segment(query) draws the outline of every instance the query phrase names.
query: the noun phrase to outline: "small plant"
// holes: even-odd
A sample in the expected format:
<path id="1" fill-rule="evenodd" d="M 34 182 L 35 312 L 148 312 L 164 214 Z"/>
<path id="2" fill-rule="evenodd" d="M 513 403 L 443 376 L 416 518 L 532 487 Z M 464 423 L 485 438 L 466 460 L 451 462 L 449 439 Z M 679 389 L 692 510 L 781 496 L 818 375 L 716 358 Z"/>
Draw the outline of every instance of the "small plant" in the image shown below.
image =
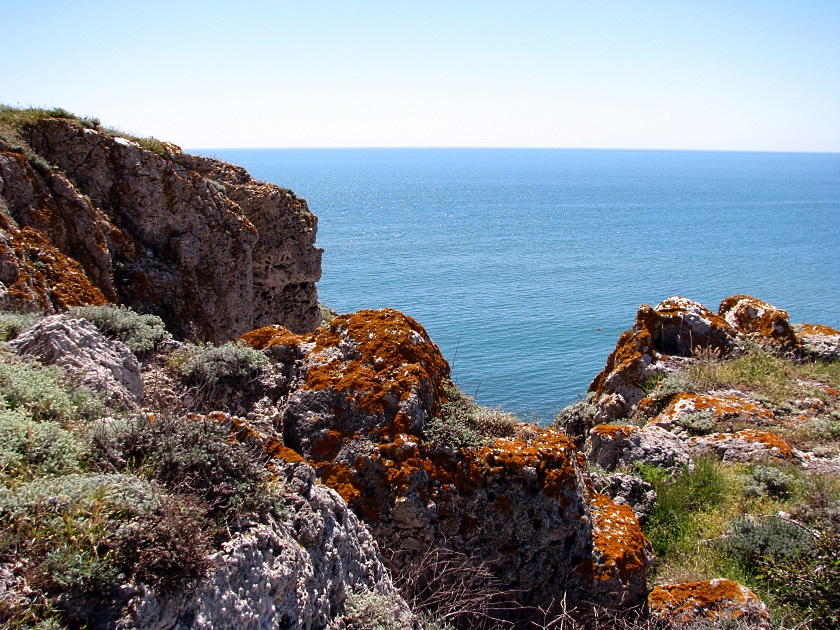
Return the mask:
<path id="1" fill-rule="evenodd" d="M 13 410 L 18 409 L 23 411 L 34 421 L 54 421 L 66 423 L 86 419 L 99 413 L 101 408 L 95 395 L 88 390 L 73 387 L 64 371 L 56 366 L 42 366 L 36 362 L 0 350 L 0 396 L 6 407 Z"/>
<path id="2" fill-rule="evenodd" d="M 125 306 L 106 305 L 77 307 L 71 310 L 72 316 L 86 319 L 95 325 L 100 331 L 114 339 L 121 341 L 128 349 L 137 354 L 146 353 L 154 349 L 158 342 L 171 338 L 162 319 L 154 315 L 142 315 Z"/>
<path id="3" fill-rule="evenodd" d="M 350 588 L 347 592 L 342 619 L 347 630 L 402 630 L 404 626 L 395 613 L 399 608 L 395 594 L 386 594 L 368 590 L 356 591 Z"/>
<path id="4" fill-rule="evenodd" d="M 171 355 L 167 364 L 185 378 L 199 385 L 213 388 L 222 378 L 246 378 L 254 375 L 264 368 L 269 362 L 268 358 L 262 353 L 246 345 L 238 343 L 227 343 L 221 346 L 209 345 L 186 345 Z"/>
<path id="5" fill-rule="evenodd" d="M 645 396 L 650 395 L 663 380 L 664 376 L 662 372 L 655 372 L 642 386 L 641 388 Z"/>
<path id="6" fill-rule="evenodd" d="M 742 477 L 744 495 L 753 498 L 763 497 L 768 495 L 779 499 L 784 499 L 790 496 L 795 479 L 793 476 L 773 466 L 756 465 L 751 471 L 749 475 Z"/>
<path id="7" fill-rule="evenodd" d="M 589 431 L 595 426 L 595 417 L 597 409 L 586 399 L 574 403 L 561 410 L 555 418 L 552 424 L 552 427 L 560 430 L 573 439 L 577 448 L 581 448 L 585 441 Z"/>
<path id="8" fill-rule="evenodd" d="M 52 474 L 63 474 L 79 471 L 82 448 L 75 436 L 54 422 L 33 422 L 21 411 L 0 410 L 0 479 L 8 485 L 13 478 L 29 481 L 36 477 Z"/>
<path id="9" fill-rule="evenodd" d="M 167 416 L 158 416 L 151 419 L 141 416 L 104 423 L 93 432 L 89 464 L 96 470 L 104 472 L 130 472 L 157 483 L 175 492 L 188 492 L 198 497 L 209 506 L 209 514 L 224 528 L 240 514 L 264 515 L 270 512 L 280 516 L 283 510 L 282 500 L 270 490 L 268 473 L 263 465 L 266 457 L 259 449 L 230 439 L 229 429 L 217 422 L 203 417 L 176 418 Z"/>
<path id="10" fill-rule="evenodd" d="M 0 312 L 0 341 L 10 341 L 33 326 L 39 320 L 41 316 L 37 314 L 25 313 Z"/>
<path id="11" fill-rule="evenodd" d="M 755 518 L 741 518 L 729 524 L 727 535 L 722 542 L 723 547 L 741 569 L 748 575 L 756 575 L 764 558 L 772 558 L 778 561 L 787 561 L 796 557 L 812 553 L 814 549 L 814 537 L 803 526 L 783 518 L 768 516 Z"/>
<path id="12" fill-rule="evenodd" d="M 456 418 L 452 419 L 434 418 L 425 425 L 424 430 L 426 440 L 437 448 L 448 447 L 456 449 L 469 448 L 476 448 L 485 444 L 485 438 L 469 427 L 461 420 Z"/>
<path id="13" fill-rule="evenodd" d="M 716 427 L 716 421 L 708 412 L 700 411 L 701 412 L 687 413 L 679 415 L 678 424 L 686 430 L 691 435 L 705 435 L 713 432 Z"/>

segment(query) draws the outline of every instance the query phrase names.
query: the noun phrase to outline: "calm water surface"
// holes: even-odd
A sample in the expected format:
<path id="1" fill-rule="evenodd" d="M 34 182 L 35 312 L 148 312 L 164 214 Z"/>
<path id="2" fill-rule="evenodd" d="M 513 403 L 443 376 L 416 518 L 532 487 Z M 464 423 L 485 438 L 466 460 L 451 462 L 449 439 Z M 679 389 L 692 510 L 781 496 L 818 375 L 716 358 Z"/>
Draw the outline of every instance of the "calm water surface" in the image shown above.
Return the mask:
<path id="1" fill-rule="evenodd" d="M 295 190 L 319 217 L 318 244 L 325 249 L 319 301 L 343 313 L 365 308 L 394 307 L 420 320 L 452 365 L 456 383 L 484 403 L 546 420 L 584 393 L 612 349 L 619 334 L 631 325 L 638 306 L 679 294 L 699 301 L 715 311 L 723 297 L 744 292 L 789 310 L 792 320 L 840 326 L 840 155 L 586 150 L 452 149 L 204 150 L 199 152 L 239 164 L 255 177 Z"/>

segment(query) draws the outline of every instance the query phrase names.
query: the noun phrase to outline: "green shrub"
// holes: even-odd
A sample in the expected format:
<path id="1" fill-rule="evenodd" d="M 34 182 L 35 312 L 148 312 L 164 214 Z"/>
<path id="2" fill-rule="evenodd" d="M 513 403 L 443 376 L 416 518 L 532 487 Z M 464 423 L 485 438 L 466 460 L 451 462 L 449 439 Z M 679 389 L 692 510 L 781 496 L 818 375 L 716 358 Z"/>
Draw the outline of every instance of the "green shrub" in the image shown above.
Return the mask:
<path id="1" fill-rule="evenodd" d="M 655 552 L 661 558 L 667 557 L 670 552 L 694 544 L 696 531 L 694 520 L 695 516 L 720 505 L 726 500 L 730 485 L 720 462 L 714 457 L 696 459 L 694 470 L 683 469 L 672 479 L 667 470 L 654 466 L 636 463 L 636 467 L 642 478 L 652 485 L 657 495 L 657 500 L 649 514 L 644 527 L 645 532 L 652 544 Z"/>
<path id="2" fill-rule="evenodd" d="M 142 315 L 125 306 L 104 305 L 106 306 L 93 306 L 77 307 L 71 310 L 72 316 L 86 319 L 92 323 L 104 334 L 123 343 L 130 350 L 135 353 L 140 354 L 153 350 L 158 342 L 171 338 L 162 319 L 154 315 Z"/>
<path id="3" fill-rule="evenodd" d="M 9 341 L 15 338 L 35 324 L 41 317 L 39 314 L 4 312 L 0 312 L 0 341 Z"/>
<path id="4" fill-rule="evenodd" d="M 182 579 L 201 575 L 208 567 L 209 538 L 204 532 L 205 508 L 194 500 L 162 494 L 154 485 L 130 475 L 70 475 L 40 479 L 11 490 L 0 487 L 0 562 L 11 563 L 37 596 L 49 600 L 64 611 L 65 620 L 77 627 L 88 625 L 92 616 L 113 603 L 123 583 L 139 580 L 155 586 L 168 586 Z"/>
<path id="5" fill-rule="evenodd" d="M 282 500 L 270 491 L 267 471 L 264 466 L 265 456 L 259 449 L 230 439 L 229 429 L 215 421 L 204 418 L 158 416 L 151 420 L 145 417 L 133 417 L 102 424 L 93 432 L 90 463 L 93 468 L 105 472 L 130 472 L 159 483 L 173 492 L 188 492 L 202 499 L 210 508 L 209 516 L 225 527 L 241 514 L 263 515 L 272 512 L 280 516 L 283 511 Z"/>
<path id="6" fill-rule="evenodd" d="M 13 478 L 19 478 L 30 480 L 35 477 L 51 474 L 62 474 L 79 471 L 79 465 L 82 449 L 76 437 L 54 422 L 32 422 L 22 411 L 0 411 L 0 480 L 7 481 Z"/>
<path id="7" fill-rule="evenodd" d="M 755 575 L 765 557 L 778 561 L 788 561 L 803 555 L 810 555 L 814 550 L 814 537 L 800 525 L 782 518 L 764 517 L 756 520 L 744 518 L 739 519 L 729 524 L 727 535 L 723 540 L 722 545 L 726 551 L 747 575 Z"/>
<path id="8" fill-rule="evenodd" d="M 461 423 L 481 435 L 489 438 L 514 436 L 517 420 L 515 414 L 506 412 L 499 408 L 490 408 L 477 404 L 473 398 L 457 389 L 453 384 L 444 384 L 444 394 L 447 400 L 442 404 L 441 417 L 448 422 Z"/>
<path id="9" fill-rule="evenodd" d="M 679 416 L 678 424 L 686 430 L 691 435 L 705 435 L 713 432 L 716 427 L 716 421 L 708 412 L 702 411 L 691 413 L 686 413 Z"/>
<path id="10" fill-rule="evenodd" d="M 466 448 L 476 448 L 485 444 L 486 439 L 474 430 L 467 426 L 460 419 L 450 419 L 434 418 L 425 424 L 424 431 L 426 440 L 436 447 L 449 447 L 457 449 Z"/>
<path id="11" fill-rule="evenodd" d="M 20 409 L 36 421 L 68 421 L 77 417 L 79 409 L 64 384 L 67 378 L 66 373 L 60 368 L 53 366 L 41 366 L 34 362 L 6 352 L 0 355 L 0 394 L 6 406 L 11 409 Z"/>
<path id="12" fill-rule="evenodd" d="M 246 378 L 254 375 L 264 368 L 269 362 L 268 358 L 262 353 L 244 344 L 230 342 L 220 346 L 210 345 L 186 345 L 171 355 L 167 364 L 188 380 L 203 386 L 212 387 L 224 378 Z"/>
<path id="13" fill-rule="evenodd" d="M 768 495 L 782 499 L 789 497 L 795 480 L 794 476 L 784 472 L 777 467 L 771 466 L 757 465 L 751 470 L 749 475 L 742 477 L 743 489 L 745 496 L 755 498 Z"/>
<path id="14" fill-rule="evenodd" d="M 581 448 L 586 439 L 589 431 L 595 424 L 596 407 L 587 400 L 581 400 L 566 407 L 559 412 L 552 423 L 552 427 L 562 431 L 574 440 L 576 447 Z"/>
<path id="15" fill-rule="evenodd" d="M 398 608 L 395 594 L 384 594 L 373 591 L 365 590 L 356 591 L 351 589 L 347 591 L 342 618 L 347 630 L 402 630 L 404 626 L 397 617 L 395 612 Z"/>

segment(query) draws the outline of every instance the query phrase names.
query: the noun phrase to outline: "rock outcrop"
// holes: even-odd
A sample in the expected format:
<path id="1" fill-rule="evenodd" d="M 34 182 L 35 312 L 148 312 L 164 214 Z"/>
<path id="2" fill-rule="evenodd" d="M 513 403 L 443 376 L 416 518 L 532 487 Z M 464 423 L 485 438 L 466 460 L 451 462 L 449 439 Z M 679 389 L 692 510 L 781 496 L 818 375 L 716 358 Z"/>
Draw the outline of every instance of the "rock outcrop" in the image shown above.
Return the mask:
<path id="1" fill-rule="evenodd" d="M 364 589 L 387 597 L 389 609 L 401 628 L 419 630 L 419 623 L 395 589 L 380 559 L 376 544 L 366 529 L 335 492 L 315 482 L 315 472 L 304 463 L 284 463 L 275 459 L 273 469 L 284 482 L 290 520 L 271 524 L 258 524 L 233 536 L 213 558 L 213 571 L 190 589 L 173 593 L 158 593 L 145 587 L 131 600 L 118 627 L 136 627 L 152 630 L 175 628 L 209 629 L 218 628 L 340 628 L 340 612 L 350 589 Z"/>
<path id="2" fill-rule="evenodd" d="M 107 338 L 91 323 L 84 319 L 75 319 L 62 315 L 52 315 L 44 318 L 8 344 L 19 354 L 34 356 L 44 365 L 57 365 L 63 368 L 79 383 L 99 393 L 110 405 L 119 409 L 136 410 L 143 401 L 144 389 L 140 366 L 136 358 L 121 342 Z"/>
<path id="3" fill-rule="evenodd" d="M 631 467 L 635 462 L 665 468 L 677 473 L 682 468 L 692 469 L 694 465 L 687 448 L 679 437 L 658 426 L 648 426 L 641 428 L 631 425 L 599 425 L 590 430 L 590 448 L 587 459 L 609 472 L 621 467 Z"/>
<path id="4" fill-rule="evenodd" d="M 760 628 L 769 627 L 770 615 L 766 605 L 749 589 L 731 580 L 725 579 L 714 579 L 705 581 L 658 586 L 653 589 L 648 598 L 651 613 L 658 618 L 680 625 L 690 624 L 694 622 L 711 621 L 738 620 L 752 628 Z"/>
<path id="5" fill-rule="evenodd" d="M 0 138 L 0 207 L 7 216 L 0 216 L 0 307 L 51 312 L 78 304 L 118 302 L 161 316 L 175 335 L 201 340 L 227 341 L 262 325 L 280 323 L 297 332 L 310 331 L 321 322 L 315 283 L 320 277 L 321 250 L 314 246 L 317 220 L 303 201 L 287 190 L 251 179 L 243 169 L 212 159 L 184 154 L 174 144 L 156 143 L 150 148 L 71 118 L 45 118 L 21 127 L 20 133 L 27 147 L 13 146 Z"/>
<path id="6" fill-rule="evenodd" d="M 558 430 L 530 428 L 522 437 L 497 438 L 475 448 L 435 446 L 425 438 L 424 428 L 439 413 L 449 367 L 420 324 L 397 311 L 386 309 L 340 316 L 311 335 L 297 336 L 277 326 L 251 332 L 242 339 L 282 360 L 293 361 L 293 380 L 283 414 L 284 443 L 313 465 L 324 483 L 337 490 L 368 527 L 383 549 L 389 549 L 395 567 L 409 566 L 431 547 L 442 546 L 484 564 L 525 604 L 542 604 L 568 596 L 570 601 L 615 606 L 639 601 L 645 593 L 645 569 L 653 557 L 632 510 L 590 490 L 573 443 Z"/>

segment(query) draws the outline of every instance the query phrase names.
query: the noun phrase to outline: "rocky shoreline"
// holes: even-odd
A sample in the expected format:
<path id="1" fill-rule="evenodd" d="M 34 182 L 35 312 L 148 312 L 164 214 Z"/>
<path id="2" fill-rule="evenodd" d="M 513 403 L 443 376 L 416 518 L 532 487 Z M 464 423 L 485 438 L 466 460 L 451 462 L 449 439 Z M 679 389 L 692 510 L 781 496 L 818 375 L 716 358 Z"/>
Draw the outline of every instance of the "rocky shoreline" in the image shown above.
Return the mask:
<path id="1" fill-rule="evenodd" d="M 449 365 L 419 322 L 391 308 L 323 317 L 316 292 L 321 252 L 314 244 L 318 220 L 294 193 L 250 178 L 240 167 L 182 153 L 175 145 L 120 135 L 67 113 L 4 109 L 0 128 L 0 287 L 0 355 L 0 522 L 13 536 L 0 543 L 0 621 L 26 627 L 209 628 L 407 628 L 556 627 L 696 627 L 771 626 L 771 608 L 797 622 L 813 623 L 817 602 L 801 610 L 752 566 L 736 564 L 732 528 L 748 513 L 784 518 L 829 541 L 833 519 L 806 521 L 819 483 L 826 515 L 840 505 L 840 489 L 830 484 L 840 470 L 840 332 L 817 324 L 791 325 L 786 311 L 745 295 L 724 299 L 716 313 L 682 296 L 643 306 L 590 387 L 590 396 L 560 413 L 551 428 L 529 425 L 499 410 L 483 409 L 451 383 Z M 677 543 L 665 541 L 665 496 L 696 472 L 709 474 L 728 488 L 705 506 L 686 508 L 696 535 L 717 541 L 709 566 L 693 564 Z M 786 492 L 768 489 L 782 474 L 790 478 Z M 45 400 L 68 400 L 57 412 Z M 718 521 L 702 522 L 703 509 Z"/>

